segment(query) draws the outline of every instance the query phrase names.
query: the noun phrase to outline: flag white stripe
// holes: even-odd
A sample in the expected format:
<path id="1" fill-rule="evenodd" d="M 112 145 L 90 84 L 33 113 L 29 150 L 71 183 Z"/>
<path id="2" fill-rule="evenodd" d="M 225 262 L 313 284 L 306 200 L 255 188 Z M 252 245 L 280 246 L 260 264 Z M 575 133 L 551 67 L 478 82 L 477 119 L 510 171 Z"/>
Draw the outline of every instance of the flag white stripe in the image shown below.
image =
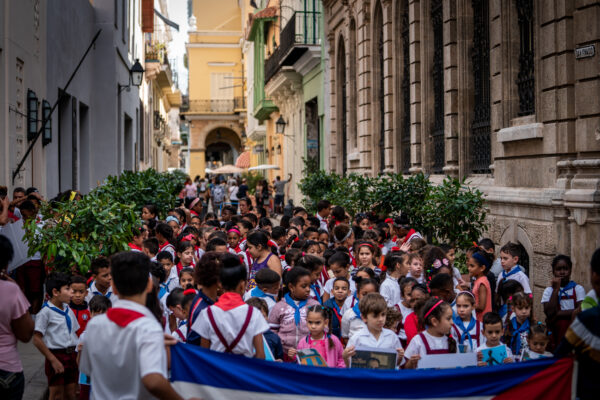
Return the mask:
<path id="1" fill-rule="evenodd" d="M 230 400 L 307 400 L 307 395 L 291 394 L 277 394 L 220 388 L 206 385 L 202 385 L 183 381 L 175 381 L 172 385 L 178 393 L 184 398 L 195 397 L 199 397 L 205 400 L 221 400 L 225 399 Z M 490 400 L 495 396 L 471 396 L 469 397 L 420 398 L 419 400 Z M 364 400 L 364 398 L 352 397 L 313 396 L 310 396 L 310 400 Z M 376 398 L 373 400 L 416 400 L 412 398 L 393 397 L 395 398 Z"/>

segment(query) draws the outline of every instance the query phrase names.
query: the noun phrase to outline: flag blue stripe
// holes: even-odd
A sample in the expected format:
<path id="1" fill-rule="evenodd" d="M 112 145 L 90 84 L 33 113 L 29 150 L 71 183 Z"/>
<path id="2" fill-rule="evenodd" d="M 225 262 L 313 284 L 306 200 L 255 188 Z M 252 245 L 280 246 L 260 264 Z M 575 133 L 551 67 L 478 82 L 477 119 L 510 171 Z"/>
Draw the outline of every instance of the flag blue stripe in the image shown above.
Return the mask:
<path id="1" fill-rule="evenodd" d="M 392 371 L 311 367 L 253 359 L 240 356 L 215 352 L 192 345 L 179 343 L 171 348 L 172 360 L 171 380 L 188 382 L 215 387 L 264 393 L 311 395 L 338 397 L 369 398 L 387 398 L 400 396 L 404 398 L 439 398 L 496 395 L 520 383 L 553 364 L 557 359 L 544 359 L 515 364 L 510 364 L 481 368 L 474 367 L 459 369 L 435 370 L 414 370 Z"/>

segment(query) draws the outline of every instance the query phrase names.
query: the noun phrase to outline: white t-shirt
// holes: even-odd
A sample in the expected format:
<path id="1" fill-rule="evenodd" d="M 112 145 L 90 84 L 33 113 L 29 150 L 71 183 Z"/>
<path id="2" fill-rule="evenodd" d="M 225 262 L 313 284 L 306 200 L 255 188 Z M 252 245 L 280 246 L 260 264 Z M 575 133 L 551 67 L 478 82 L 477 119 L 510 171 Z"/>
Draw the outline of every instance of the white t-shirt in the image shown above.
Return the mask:
<path id="1" fill-rule="evenodd" d="M 97 289 L 95 281 L 93 281 L 89 288 L 88 293 L 86 296 L 85 300 L 89 303 L 92 298 L 96 295 L 98 294 L 102 295 L 106 297 L 110 300 L 113 305 L 118 299 L 117 295 L 113 293 L 112 289 L 112 285 L 107 291 L 106 294 L 103 294 Z"/>
<path id="2" fill-rule="evenodd" d="M 48 349 L 63 349 L 77 345 L 78 339 L 76 332 L 80 328 L 76 316 L 67 304 L 63 302 L 63 309 L 61 310 L 48 301 L 42 308 L 36 316 L 35 321 L 35 330 L 43 335 L 43 340 Z M 71 322 L 71 328 L 69 329 L 67 322 L 67 316 Z M 57 311 L 68 313 L 66 316 Z"/>
<path id="3" fill-rule="evenodd" d="M 509 273 L 515 271 L 513 270 L 518 269 L 518 272 L 514 273 L 505 279 L 511 280 L 515 280 L 519 282 L 523 286 L 525 295 L 526 294 L 532 293 L 529 283 L 529 279 L 521 269 L 518 265 L 510 269 Z M 503 273 L 501 272 L 497 278 L 496 291 L 497 292 L 501 282 L 503 278 Z"/>
<path id="4" fill-rule="evenodd" d="M 405 358 L 410 359 L 414 355 L 418 355 L 423 356 L 427 355 L 427 351 L 425 345 L 422 340 L 420 335 L 417 335 L 412 338 L 405 352 Z M 448 350 L 448 338 L 446 335 L 439 337 L 431 336 L 427 331 L 423 331 L 422 333 L 426 339 L 429 346 L 430 350 Z"/>
<path id="5" fill-rule="evenodd" d="M 352 308 L 350 308 L 344 312 L 342 318 L 341 329 L 342 337 L 351 339 L 357 332 L 366 327 L 366 325 L 361 318 L 358 317 Z"/>
<path id="6" fill-rule="evenodd" d="M 401 295 L 400 288 L 397 278 L 393 278 L 386 274 L 383 282 L 381 283 L 379 291 L 382 296 L 383 296 L 387 303 L 388 307 L 392 307 L 401 301 Z"/>
<path id="7" fill-rule="evenodd" d="M 123 309 L 144 315 L 123 327 L 110 320 L 106 314 L 99 315 L 91 319 L 86 328 L 86 334 L 85 343 L 82 349 L 79 368 L 81 372 L 89 376 L 93 384 L 91 399 L 145 399 L 154 398 L 146 389 L 141 380 L 145 376 L 156 372 L 167 379 L 167 358 L 164 343 L 164 335 L 160 324 L 148 309 L 144 306 L 134 302 L 121 299 L 113 305 L 113 309 Z"/>
<path id="8" fill-rule="evenodd" d="M 210 306 L 216 324 L 227 343 L 231 344 L 240 332 L 245 321 L 250 305 L 244 304 L 230 310 L 226 311 L 215 305 Z M 235 354 L 239 354 L 248 357 L 254 357 L 254 352 L 253 339 L 256 335 L 261 334 L 269 329 L 269 325 L 260 311 L 255 309 L 252 314 L 250 322 L 242 338 L 232 351 Z M 225 352 L 226 348 L 217 335 L 210 322 L 208 315 L 208 310 L 205 310 L 193 324 L 192 329 L 198 333 L 201 337 L 208 339 L 211 343 L 210 349 L 216 351 Z"/>
<path id="9" fill-rule="evenodd" d="M 567 290 L 560 301 L 560 310 L 571 310 L 575 309 L 576 302 L 580 302 L 584 299 L 586 295 L 585 290 L 582 286 L 577 284 L 574 288 Z M 541 304 L 549 302 L 553 292 L 553 287 L 547 287 L 544 291 L 542 297 Z M 568 297 L 572 297 L 575 294 L 576 300 L 575 302 L 572 298 L 565 298 Z"/>
<path id="10" fill-rule="evenodd" d="M 395 350 L 402 347 L 397 335 L 391 330 L 384 328 L 383 329 L 378 339 L 375 338 L 366 325 L 363 328 L 356 332 L 348 342 L 347 347 L 351 346 L 358 347 L 366 347 L 382 349 Z"/>
<path id="11" fill-rule="evenodd" d="M 330 278 L 332 279 L 328 279 L 323 287 L 323 291 L 333 297 L 333 296 L 332 292 L 334 283 L 336 278 Z M 356 284 L 353 279 L 349 278 L 348 279 L 349 283 L 350 295 L 349 297 L 353 295 L 356 291 Z"/>

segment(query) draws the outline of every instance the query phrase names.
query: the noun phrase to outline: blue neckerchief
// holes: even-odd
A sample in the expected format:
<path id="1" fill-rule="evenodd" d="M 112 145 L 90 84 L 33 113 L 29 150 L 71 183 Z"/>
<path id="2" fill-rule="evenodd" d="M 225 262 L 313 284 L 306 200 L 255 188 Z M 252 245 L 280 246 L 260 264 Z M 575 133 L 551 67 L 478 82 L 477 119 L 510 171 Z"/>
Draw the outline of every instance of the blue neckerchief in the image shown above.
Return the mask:
<path id="1" fill-rule="evenodd" d="M 502 272 L 502 279 L 503 281 L 507 279 L 507 278 L 520 272 L 520 269 L 518 265 L 514 267 L 507 273 L 504 269 Z"/>
<path id="2" fill-rule="evenodd" d="M 312 289 L 316 296 L 317 300 L 321 305 L 323 304 L 322 299 L 318 291 L 317 290 L 317 285 L 315 284 L 311 284 L 310 287 Z"/>
<path id="3" fill-rule="evenodd" d="M 564 297 L 562 296 L 567 296 L 567 291 L 568 291 L 575 288 L 577 284 L 573 281 L 570 281 L 564 288 L 560 288 L 559 291 L 559 301 Z"/>
<path id="4" fill-rule="evenodd" d="M 359 301 L 357 301 L 353 307 L 352 308 L 352 309 L 356 315 L 356 318 L 360 319 L 361 317 L 361 315 L 359 307 Z"/>
<path id="5" fill-rule="evenodd" d="M 499 314 L 501 318 L 504 318 L 504 315 L 505 317 L 508 311 L 508 304 L 504 304 L 500 307 L 499 312 Z"/>
<path id="6" fill-rule="evenodd" d="M 466 337 L 469 341 L 470 349 L 474 349 L 472 342 L 472 338 L 469 332 L 474 328 L 477 321 L 476 318 L 471 317 L 469 324 L 466 328 L 464 325 L 464 321 L 458 316 L 453 316 L 453 323 L 457 326 L 460 335 L 459 340 L 459 344 L 463 344 Z"/>
<path id="7" fill-rule="evenodd" d="M 182 327 L 182 326 L 187 324 L 187 320 L 181 320 L 178 325 L 178 329 Z"/>
<path id="8" fill-rule="evenodd" d="M 263 291 L 257 286 L 251 290 L 250 295 L 251 297 L 264 298 L 269 297 L 275 300 L 273 295 L 266 293 Z"/>
<path id="9" fill-rule="evenodd" d="M 520 354 L 521 346 L 521 340 L 520 333 L 528 331 L 530 327 L 530 323 L 528 318 L 520 327 L 517 327 L 517 318 L 513 317 L 511 320 L 513 331 L 513 336 L 511 340 L 511 348 L 513 348 L 513 354 Z"/>
<path id="10" fill-rule="evenodd" d="M 301 320 L 300 309 L 307 305 L 307 300 L 304 300 L 300 301 L 298 305 L 297 305 L 291 297 L 289 293 L 288 293 L 284 296 L 285 302 L 293 308 L 294 308 L 294 315 L 295 325 L 297 326 L 300 324 Z"/>
<path id="11" fill-rule="evenodd" d="M 332 303 L 332 307 L 336 310 L 339 315 L 341 315 L 341 311 L 336 301 L 335 302 L 335 298 L 331 298 L 332 300 L 331 305 Z"/>
<path id="12" fill-rule="evenodd" d="M 110 299 L 110 297 L 112 294 L 113 293 L 109 291 L 108 290 L 106 294 L 102 294 L 101 292 L 97 291 L 93 292 L 94 295 L 98 295 L 105 296 L 105 297 Z"/>
<path id="13" fill-rule="evenodd" d="M 165 283 L 160 283 L 159 286 L 158 298 L 160 299 L 166 294 L 170 292 L 167 284 Z"/>
<path id="14" fill-rule="evenodd" d="M 69 333 L 71 333 L 72 328 L 72 324 L 71 319 L 69 316 L 69 310 L 68 306 L 65 306 L 65 310 L 62 310 L 52 305 L 47 302 L 44 302 L 43 307 L 47 307 L 53 311 L 65 317 L 65 318 Z"/>

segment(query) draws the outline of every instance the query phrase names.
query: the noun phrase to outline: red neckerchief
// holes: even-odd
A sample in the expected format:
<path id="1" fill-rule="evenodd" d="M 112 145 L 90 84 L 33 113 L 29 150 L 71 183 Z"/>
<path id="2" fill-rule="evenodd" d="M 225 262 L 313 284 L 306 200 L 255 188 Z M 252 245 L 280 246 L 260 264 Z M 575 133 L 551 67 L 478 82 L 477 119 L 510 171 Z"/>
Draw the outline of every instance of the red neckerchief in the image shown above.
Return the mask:
<path id="1" fill-rule="evenodd" d="M 193 216 L 198 216 L 200 215 L 196 212 L 192 210 L 190 210 L 190 214 L 195 215 Z"/>
<path id="2" fill-rule="evenodd" d="M 116 324 L 121 327 L 125 327 L 132 322 L 140 318 L 144 317 L 144 314 L 131 310 L 123 308 L 109 308 L 106 313 L 108 319 Z"/>
<path id="3" fill-rule="evenodd" d="M 133 250 L 137 250 L 141 252 L 142 250 L 142 248 L 140 246 L 136 245 L 133 243 L 128 243 L 128 246 Z"/>
<path id="4" fill-rule="evenodd" d="M 405 243 L 409 240 L 412 235 L 416 233 L 417 232 L 413 229 L 410 229 L 406 236 L 405 237 L 403 241 L 403 243 Z"/>
<path id="5" fill-rule="evenodd" d="M 159 252 L 163 251 L 163 249 L 167 247 L 170 243 L 167 241 L 162 245 L 159 244 Z"/>
<path id="6" fill-rule="evenodd" d="M 224 311 L 228 311 L 235 308 L 245 304 L 241 295 L 237 293 L 231 292 L 227 292 L 220 296 L 218 300 L 214 305 L 220 308 Z"/>

